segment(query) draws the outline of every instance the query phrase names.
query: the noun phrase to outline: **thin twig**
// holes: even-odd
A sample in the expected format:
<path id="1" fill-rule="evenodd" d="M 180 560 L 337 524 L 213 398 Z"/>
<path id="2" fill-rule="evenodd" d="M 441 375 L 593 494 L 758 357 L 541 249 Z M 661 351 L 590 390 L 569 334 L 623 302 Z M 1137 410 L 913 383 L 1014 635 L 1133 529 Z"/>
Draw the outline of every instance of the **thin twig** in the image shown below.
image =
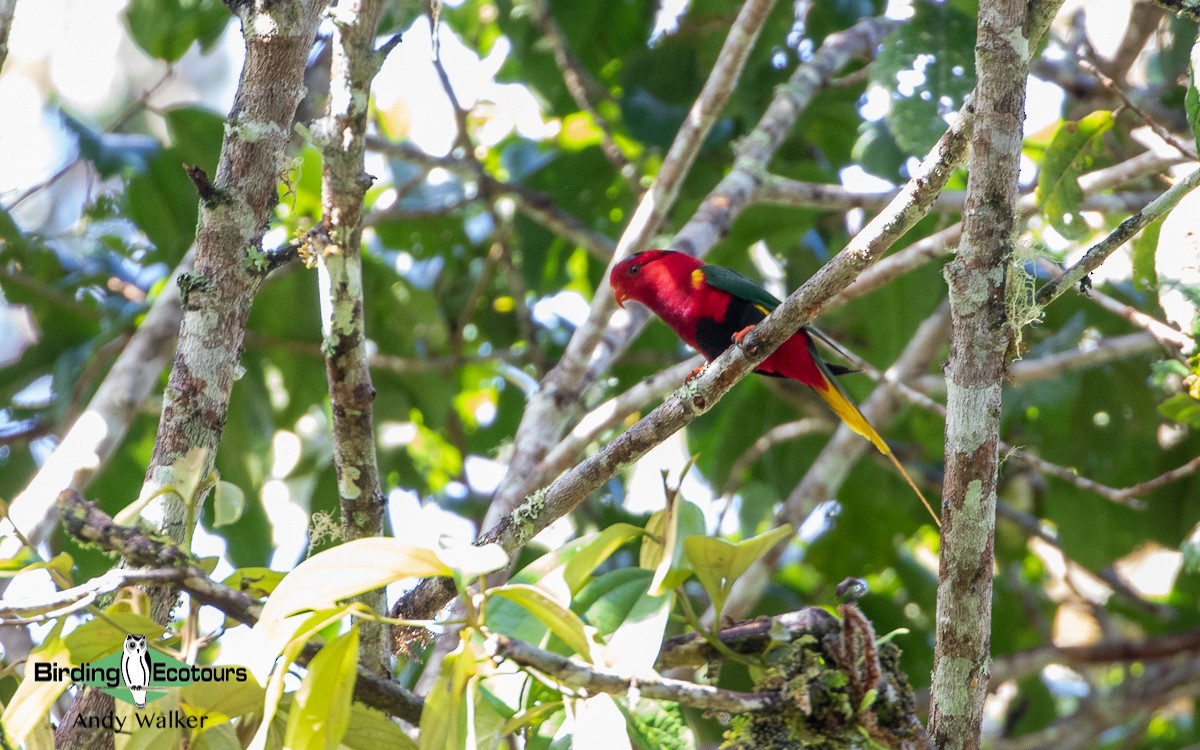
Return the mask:
<path id="1" fill-rule="evenodd" d="M 1183 143 L 1158 123 L 1134 102 L 1129 97 L 1112 79 L 1096 67 L 1093 63 L 1081 57 L 1077 62 L 1081 68 L 1095 77 L 1104 88 L 1116 96 L 1132 111 L 1138 115 L 1151 130 L 1186 158 L 1193 161 L 1197 159 L 1196 146 Z"/>
<path id="2" fill-rule="evenodd" d="M 1183 197 L 1200 184 L 1200 169 L 1196 169 L 1142 209 L 1122 222 L 1102 240 L 1094 245 L 1072 266 L 1064 270 L 1062 274 L 1041 287 L 1035 295 L 1035 303 L 1043 308 L 1068 289 L 1081 283 L 1086 276 L 1097 268 L 1114 252 L 1152 222 L 1169 213 Z"/>
<path id="3" fill-rule="evenodd" d="M 1095 572 L 1071 558 L 1063 548 L 1057 534 L 1047 530 L 1035 516 L 1018 510 L 1000 501 L 997 505 L 997 518 L 1013 524 L 1029 536 L 1039 539 L 1060 554 L 1069 570 L 1078 572 L 1101 583 L 1126 600 L 1134 607 L 1152 616 L 1162 620 L 1170 620 L 1176 618 L 1176 613 L 1170 606 L 1148 600 L 1122 580 L 1110 566 Z"/>
<path id="4" fill-rule="evenodd" d="M 1081 343 L 1077 347 L 1044 355 L 1033 359 L 1018 360 L 1009 369 L 1009 380 L 1013 386 L 1019 387 L 1041 380 L 1058 378 L 1070 371 L 1095 367 L 1140 356 L 1161 350 L 1161 344 L 1155 336 L 1147 332 L 1139 332 Z M 913 384 L 916 389 L 930 396 L 939 396 L 945 394 L 945 378 L 939 375 L 926 375 Z"/>

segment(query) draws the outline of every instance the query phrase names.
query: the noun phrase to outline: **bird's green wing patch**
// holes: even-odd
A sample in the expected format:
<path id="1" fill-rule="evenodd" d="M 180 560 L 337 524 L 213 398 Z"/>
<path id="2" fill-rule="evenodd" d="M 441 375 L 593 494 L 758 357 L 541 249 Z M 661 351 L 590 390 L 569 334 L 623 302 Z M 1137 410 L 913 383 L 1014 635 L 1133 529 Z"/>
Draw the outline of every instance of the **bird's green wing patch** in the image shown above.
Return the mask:
<path id="1" fill-rule="evenodd" d="M 766 308 L 765 312 L 769 313 L 781 304 L 779 300 L 750 279 L 735 271 L 724 267 L 712 265 L 706 265 L 697 270 L 703 273 L 704 281 L 713 287 L 759 306 Z"/>

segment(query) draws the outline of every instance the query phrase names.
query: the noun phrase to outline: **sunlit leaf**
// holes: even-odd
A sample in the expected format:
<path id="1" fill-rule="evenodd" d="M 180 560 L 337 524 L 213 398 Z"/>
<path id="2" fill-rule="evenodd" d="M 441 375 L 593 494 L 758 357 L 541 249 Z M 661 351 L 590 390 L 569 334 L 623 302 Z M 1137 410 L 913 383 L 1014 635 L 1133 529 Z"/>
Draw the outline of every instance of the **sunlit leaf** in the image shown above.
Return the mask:
<path id="1" fill-rule="evenodd" d="M 457 649 L 443 659 L 438 677 L 426 698 L 420 724 L 419 743 L 420 750 L 465 750 L 469 747 L 468 738 L 472 733 L 471 719 L 468 701 L 469 681 L 475 673 L 475 653 L 468 639 L 463 638 Z"/>
<path id="2" fill-rule="evenodd" d="M 517 603 L 540 621 L 555 635 L 559 638 L 577 655 L 588 662 L 592 661 L 592 642 L 587 633 L 587 626 L 576 614 L 534 586 L 519 584 L 509 584 L 504 586 L 488 589 L 489 597 L 501 597 Z"/>
<path id="3" fill-rule="evenodd" d="M 260 623 L 268 623 L 297 612 L 331 607 L 340 601 L 404 578 L 453 575 L 454 570 L 441 552 L 431 549 L 410 546 L 392 538 L 368 538 L 347 542 L 312 556 L 300 564 L 279 583 L 264 605 Z M 507 563 L 507 554 L 485 547 L 464 549 L 447 553 L 469 576 L 496 569 Z"/>
<path id="4" fill-rule="evenodd" d="M 231 524 L 239 520 L 245 507 L 245 496 L 241 489 L 232 483 L 219 481 L 214 489 L 214 512 L 213 527 L 217 528 Z"/>
<path id="5" fill-rule="evenodd" d="M 786 524 L 759 535 L 735 544 L 722 539 L 704 536 L 690 536 L 684 540 L 684 547 L 696 575 L 712 600 L 714 608 L 719 615 L 735 582 L 756 560 L 777 543 L 791 534 L 791 526 Z"/>
<path id="6" fill-rule="evenodd" d="M 566 564 L 564 577 L 573 595 L 584 586 L 594 570 L 626 542 L 643 534 L 643 530 L 630 524 L 618 523 L 607 527 L 576 552 Z"/>
<path id="7" fill-rule="evenodd" d="M 306 674 L 289 710 L 284 745 L 290 748 L 322 748 L 337 747 L 346 732 L 350 721 L 353 692 L 357 676 L 358 630 L 357 625 L 343 635 L 326 644 L 308 665 Z"/>

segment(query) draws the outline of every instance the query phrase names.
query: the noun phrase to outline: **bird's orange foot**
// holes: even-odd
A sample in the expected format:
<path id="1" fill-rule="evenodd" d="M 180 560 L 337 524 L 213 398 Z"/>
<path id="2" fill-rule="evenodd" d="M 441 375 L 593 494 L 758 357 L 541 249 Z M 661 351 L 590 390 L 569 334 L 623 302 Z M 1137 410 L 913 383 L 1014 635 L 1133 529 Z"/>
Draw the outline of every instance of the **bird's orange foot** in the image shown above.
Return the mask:
<path id="1" fill-rule="evenodd" d="M 705 367 L 701 366 L 694 369 L 685 377 L 685 383 L 689 383 L 697 377 L 704 371 Z"/>
<path id="2" fill-rule="evenodd" d="M 745 349 L 743 342 L 746 335 L 756 327 L 754 325 L 750 325 L 737 332 L 732 335 L 732 341 L 740 348 Z"/>

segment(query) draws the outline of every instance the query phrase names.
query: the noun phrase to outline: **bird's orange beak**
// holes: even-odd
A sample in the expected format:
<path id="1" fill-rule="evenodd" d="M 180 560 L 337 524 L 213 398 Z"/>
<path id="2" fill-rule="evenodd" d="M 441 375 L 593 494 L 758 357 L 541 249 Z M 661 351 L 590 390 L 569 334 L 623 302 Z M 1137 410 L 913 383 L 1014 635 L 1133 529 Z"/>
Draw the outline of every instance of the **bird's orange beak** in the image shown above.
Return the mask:
<path id="1" fill-rule="evenodd" d="M 624 290 L 618 289 L 614 289 L 614 296 L 615 300 L 619 307 L 624 308 L 624 302 L 630 298 L 628 294 Z"/>

